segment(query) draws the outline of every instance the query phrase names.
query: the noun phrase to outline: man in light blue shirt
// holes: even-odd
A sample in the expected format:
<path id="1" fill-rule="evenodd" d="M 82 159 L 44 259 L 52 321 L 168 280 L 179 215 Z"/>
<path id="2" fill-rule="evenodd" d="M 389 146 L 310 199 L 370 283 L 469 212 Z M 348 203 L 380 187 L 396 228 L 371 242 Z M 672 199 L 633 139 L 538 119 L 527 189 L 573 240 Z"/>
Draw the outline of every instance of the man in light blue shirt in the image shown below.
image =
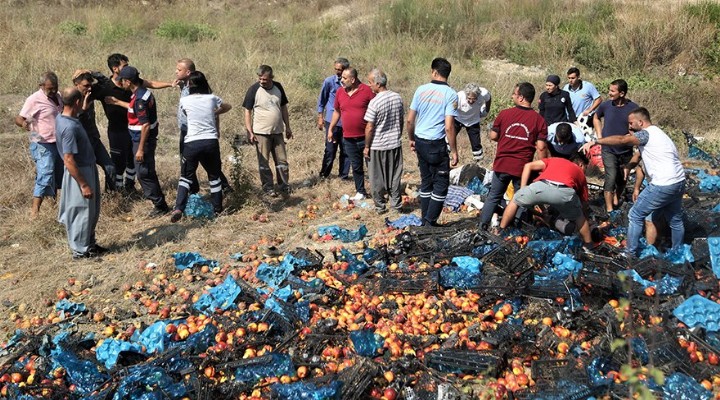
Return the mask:
<path id="1" fill-rule="evenodd" d="M 416 91 L 411 102 L 407 123 L 407 127 L 411 150 L 416 152 L 421 176 L 421 183 L 419 193 L 423 225 L 436 226 L 449 188 L 449 167 L 457 165 L 458 159 L 454 121 L 457 115 L 458 101 L 457 93 L 448 85 L 447 81 L 451 71 L 451 65 L 445 58 L 437 58 L 432 61 L 431 68 L 431 82 L 420 86 Z M 447 151 L 447 144 L 450 148 L 450 155 Z"/>
<path id="2" fill-rule="evenodd" d="M 335 60 L 334 67 L 335 74 L 326 78 L 323 83 L 318 100 L 317 109 L 318 114 L 317 123 L 317 128 L 325 133 L 324 138 L 327 137 L 327 131 L 331 122 L 334 110 L 334 104 L 337 91 L 341 86 L 341 77 L 344 70 L 350 67 L 350 63 L 346 58 L 340 57 Z M 339 177 L 342 179 L 349 179 L 350 159 L 348 158 L 342 143 L 343 132 L 342 124 L 339 120 L 333 131 L 333 141 L 324 140 L 325 144 L 325 150 L 319 175 L 322 179 L 330 176 L 332 168 L 339 147 L 340 151 L 339 160 Z"/>
<path id="3" fill-rule="evenodd" d="M 572 67 L 567 71 L 568 83 L 562 89 L 569 92 L 573 109 L 577 117 L 584 116 L 588 116 L 592 115 L 601 103 L 602 99 L 595 86 L 591 83 L 580 79 L 580 70 L 576 67 Z"/>

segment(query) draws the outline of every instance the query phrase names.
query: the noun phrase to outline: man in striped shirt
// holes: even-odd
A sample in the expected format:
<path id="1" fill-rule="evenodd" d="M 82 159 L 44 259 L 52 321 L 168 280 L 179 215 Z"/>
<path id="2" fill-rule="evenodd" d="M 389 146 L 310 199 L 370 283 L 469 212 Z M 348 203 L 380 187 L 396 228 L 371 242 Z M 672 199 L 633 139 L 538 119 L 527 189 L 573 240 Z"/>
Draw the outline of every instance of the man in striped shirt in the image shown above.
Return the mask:
<path id="1" fill-rule="evenodd" d="M 397 93 L 387 89 L 387 75 L 379 69 L 373 69 L 368 76 L 369 86 L 376 95 L 370 102 L 364 117 L 366 123 L 364 156 L 369 162 L 369 170 L 371 190 L 377 213 L 381 214 L 387 211 L 386 206 L 385 193 L 389 194 L 391 205 L 396 211 L 401 211 L 402 204 L 400 188 L 403 165 L 401 138 L 403 128 L 404 110 L 401 96 Z"/>

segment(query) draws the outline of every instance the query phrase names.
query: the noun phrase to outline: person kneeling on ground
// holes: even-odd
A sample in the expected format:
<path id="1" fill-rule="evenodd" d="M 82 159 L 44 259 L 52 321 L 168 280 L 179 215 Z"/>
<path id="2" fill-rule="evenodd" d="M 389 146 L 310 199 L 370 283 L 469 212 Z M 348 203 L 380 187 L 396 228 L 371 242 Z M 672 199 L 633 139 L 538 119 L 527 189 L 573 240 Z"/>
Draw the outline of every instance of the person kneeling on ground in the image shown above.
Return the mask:
<path id="1" fill-rule="evenodd" d="M 594 247 L 589 224 L 586 215 L 588 208 L 588 192 L 584 169 L 587 165 L 588 161 L 584 154 L 576 152 L 571 156 L 570 160 L 554 157 L 526 163 L 521 176 L 521 188 L 515 192 L 514 196 L 505 209 L 500 225 L 501 230 L 505 228 L 514 220 L 519 207 L 530 208 L 536 205 L 545 204 L 550 206 L 559 212 L 560 217 L 574 222 L 586 249 Z M 538 178 L 528 186 L 530 175 L 534 172 L 540 172 Z"/>

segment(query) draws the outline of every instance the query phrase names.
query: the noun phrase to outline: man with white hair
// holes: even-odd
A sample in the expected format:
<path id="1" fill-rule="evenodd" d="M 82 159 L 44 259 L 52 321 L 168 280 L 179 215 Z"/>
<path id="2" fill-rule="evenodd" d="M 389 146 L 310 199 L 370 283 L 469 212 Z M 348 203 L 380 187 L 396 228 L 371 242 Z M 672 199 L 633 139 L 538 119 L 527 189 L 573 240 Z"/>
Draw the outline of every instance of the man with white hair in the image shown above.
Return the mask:
<path id="1" fill-rule="evenodd" d="M 404 110 L 401 96 L 397 93 L 387 89 L 387 75 L 379 69 L 373 69 L 368 76 L 369 86 L 376 95 L 369 103 L 364 119 L 367 123 L 365 130 L 365 142 L 364 155 L 369 161 L 369 170 L 371 190 L 377 213 L 381 214 L 386 212 L 385 192 L 389 194 L 392 207 L 401 212 L 402 204 L 400 188 L 403 165 L 402 145 L 401 138 L 403 128 Z"/>
<path id="2" fill-rule="evenodd" d="M 458 114 L 455 118 L 455 131 L 457 135 L 464 126 L 470 141 L 474 161 L 477 162 L 481 161 L 483 157 L 483 152 L 480 135 L 480 124 L 483 118 L 487 116 L 491 105 L 491 95 L 489 91 L 475 83 L 468 83 L 463 90 L 457 92 L 458 100 Z"/>

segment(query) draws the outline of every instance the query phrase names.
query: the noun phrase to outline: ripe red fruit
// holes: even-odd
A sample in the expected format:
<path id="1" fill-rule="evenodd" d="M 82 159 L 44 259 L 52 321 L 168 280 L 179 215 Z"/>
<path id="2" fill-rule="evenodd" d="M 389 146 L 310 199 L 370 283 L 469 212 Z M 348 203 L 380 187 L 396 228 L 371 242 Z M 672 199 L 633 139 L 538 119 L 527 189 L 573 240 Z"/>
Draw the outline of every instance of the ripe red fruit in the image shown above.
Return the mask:
<path id="1" fill-rule="evenodd" d="M 387 387 L 383 392 L 383 396 L 388 400 L 396 400 L 397 396 L 397 392 L 394 388 L 390 387 Z"/>

